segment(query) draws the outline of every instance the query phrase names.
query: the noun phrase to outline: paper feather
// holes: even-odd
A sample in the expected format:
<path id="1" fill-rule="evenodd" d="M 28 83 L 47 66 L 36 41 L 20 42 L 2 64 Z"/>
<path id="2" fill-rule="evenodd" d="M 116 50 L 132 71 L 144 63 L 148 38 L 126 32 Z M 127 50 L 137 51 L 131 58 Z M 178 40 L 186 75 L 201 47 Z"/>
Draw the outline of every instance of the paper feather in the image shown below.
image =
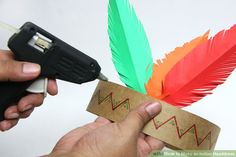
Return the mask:
<path id="1" fill-rule="evenodd" d="M 110 41 L 110 45 L 112 52 L 112 59 L 121 80 L 130 88 L 142 93 L 165 101 L 173 105 L 182 107 L 187 106 L 199 100 L 208 94 L 210 94 L 213 89 L 224 82 L 234 69 L 236 66 L 236 25 L 226 31 L 225 30 L 220 32 L 214 37 L 208 40 L 207 40 L 209 32 L 176 49 L 161 60 L 157 60 L 157 63 L 153 64 L 150 48 L 144 29 L 137 17 L 132 7 L 127 0 L 109 0 L 109 26 L 108 30 Z"/>
<path id="2" fill-rule="evenodd" d="M 208 94 L 211 94 L 211 91 L 219 85 L 222 84 L 235 68 L 236 66 L 236 24 L 228 30 L 223 30 L 207 41 L 195 48 L 189 53 L 170 70 L 166 76 L 164 83 L 164 95 L 167 96 L 163 98 L 163 100 L 173 105 L 186 106 L 191 104 L 199 100 Z"/>
<path id="3" fill-rule="evenodd" d="M 128 0 L 109 0 L 108 19 L 108 32 L 110 40 L 110 46 L 112 53 L 112 59 L 116 69 L 119 74 L 121 80 L 129 87 L 141 93 L 146 94 L 145 85 L 151 76 L 152 74 L 152 68 L 153 60 L 151 54 L 150 46 L 143 27 L 141 23 L 137 17 L 133 8 L 129 3 Z"/>
<path id="4" fill-rule="evenodd" d="M 154 63 L 153 66 L 153 72 L 151 77 L 146 86 L 145 85 L 147 92 L 148 95 L 156 98 L 161 99 L 164 97 L 163 92 L 163 82 L 165 78 L 167 73 L 170 71 L 173 66 L 185 56 L 193 49 L 197 46 L 206 41 L 207 41 L 209 33 L 209 31 L 208 31 L 203 35 L 198 37 L 187 43 L 186 43 L 181 47 L 179 47 L 175 48 L 175 50 L 166 55 L 164 59 L 160 60 L 157 60 L 157 63 Z"/>

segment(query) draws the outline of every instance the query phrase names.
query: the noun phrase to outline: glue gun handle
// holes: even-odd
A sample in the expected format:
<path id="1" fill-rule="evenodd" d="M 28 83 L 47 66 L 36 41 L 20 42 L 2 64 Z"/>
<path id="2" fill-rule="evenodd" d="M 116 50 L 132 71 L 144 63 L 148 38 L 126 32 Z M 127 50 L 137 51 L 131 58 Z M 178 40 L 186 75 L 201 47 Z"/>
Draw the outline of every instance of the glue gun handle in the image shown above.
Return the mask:
<path id="1" fill-rule="evenodd" d="M 4 114 L 6 109 L 10 106 L 19 101 L 20 99 L 21 98 L 27 94 L 26 89 L 35 81 L 33 80 L 25 82 L 0 82 L 0 116 L 0 121 L 6 120 Z"/>

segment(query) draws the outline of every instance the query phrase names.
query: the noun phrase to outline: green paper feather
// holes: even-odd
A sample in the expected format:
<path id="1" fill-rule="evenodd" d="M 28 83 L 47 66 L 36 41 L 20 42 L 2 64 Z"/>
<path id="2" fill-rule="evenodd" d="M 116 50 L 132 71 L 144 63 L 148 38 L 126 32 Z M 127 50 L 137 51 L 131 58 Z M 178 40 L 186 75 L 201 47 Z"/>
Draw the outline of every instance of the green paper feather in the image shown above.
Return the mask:
<path id="1" fill-rule="evenodd" d="M 152 69 L 153 61 L 149 44 L 146 34 L 143 27 L 141 23 L 137 17 L 133 7 L 129 4 L 128 0 L 109 0 L 108 19 L 108 32 L 110 40 L 110 46 L 112 53 L 112 59 L 116 69 L 119 74 L 120 78 L 128 87 L 141 93 L 146 94 L 145 85 L 151 76 L 152 74 Z"/>

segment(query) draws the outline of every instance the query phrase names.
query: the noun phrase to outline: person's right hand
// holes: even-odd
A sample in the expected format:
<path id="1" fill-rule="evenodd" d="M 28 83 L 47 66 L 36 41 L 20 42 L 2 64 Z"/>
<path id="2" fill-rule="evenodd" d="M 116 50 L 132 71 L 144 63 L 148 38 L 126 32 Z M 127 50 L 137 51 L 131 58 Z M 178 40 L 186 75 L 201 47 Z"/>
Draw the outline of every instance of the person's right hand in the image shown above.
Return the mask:
<path id="1" fill-rule="evenodd" d="M 99 118 L 94 122 L 78 128 L 72 131 L 66 135 L 61 139 L 59 141 L 52 152 L 48 157 L 68 157 L 66 156 L 75 157 L 147 157 L 150 152 L 154 150 L 159 150 L 164 147 L 164 143 L 150 136 L 146 135 L 142 132 L 144 126 L 161 111 L 161 105 L 157 103 L 146 103 L 134 110 L 129 113 L 125 120 L 119 123 L 112 123 L 108 120 L 104 118 Z"/>
<path id="2" fill-rule="evenodd" d="M 0 50 L 0 81 L 2 82 L 13 81 L 18 82 L 31 80 L 37 78 L 40 73 L 40 66 L 37 64 L 25 62 L 21 62 L 14 60 L 14 54 L 10 51 L 4 50 Z M 33 112 L 34 108 L 40 106 L 43 102 L 44 98 L 43 94 L 29 94 L 19 100 L 19 102 L 16 102 L 6 109 L 5 114 L 5 116 L 4 114 L 6 120 L 0 122 L 0 131 L 5 131 L 10 129 L 16 125 L 21 118 L 25 118 L 29 117 L 32 112 Z M 51 95 L 56 95 L 58 91 L 56 81 L 54 80 L 49 80 L 48 85 L 48 93 Z M 5 93 L 0 93 L 3 94 Z"/>

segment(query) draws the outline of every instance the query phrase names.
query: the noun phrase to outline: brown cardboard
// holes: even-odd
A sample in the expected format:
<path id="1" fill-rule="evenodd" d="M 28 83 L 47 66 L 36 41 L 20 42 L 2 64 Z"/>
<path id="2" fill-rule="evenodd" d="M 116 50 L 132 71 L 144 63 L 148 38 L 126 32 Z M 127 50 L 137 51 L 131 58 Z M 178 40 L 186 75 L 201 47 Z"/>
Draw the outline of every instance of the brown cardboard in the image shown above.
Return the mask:
<path id="1" fill-rule="evenodd" d="M 166 146 L 172 149 L 193 150 L 213 150 L 215 146 L 220 130 L 220 128 L 214 124 L 200 117 L 188 112 L 178 108 L 172 106 L 164 102 L 147 96 L 139 93 L 128 88 L 109 82 L 100 81 L 98 84 L 96 89 L 88 106 L 87 111 L 106 118 L 116 122 L 123 120 L 129 112 L 131 110 L 137 107 L 141 104 L 145 102 L 152 101 L 156 101 L 162 103 L 162 109 L 161 113 L 148 123 L 143 130 L 143 132 L 162 141 L 166 143 Z"/>

